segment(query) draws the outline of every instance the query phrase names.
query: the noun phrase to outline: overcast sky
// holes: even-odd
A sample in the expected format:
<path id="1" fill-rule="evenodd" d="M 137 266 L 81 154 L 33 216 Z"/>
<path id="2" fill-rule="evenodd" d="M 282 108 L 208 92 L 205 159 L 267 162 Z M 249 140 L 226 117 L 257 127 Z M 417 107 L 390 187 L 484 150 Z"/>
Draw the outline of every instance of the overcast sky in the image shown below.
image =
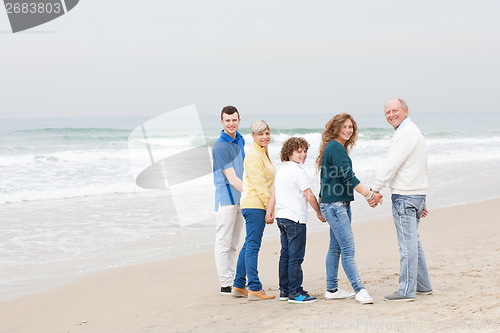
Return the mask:
<path id="1" fill-rule="evenodd" d="M 246 114 L 281 114 L 359 112 L 381 112 L 384 103 L 389 97 L 399 96 L 405 98 L 413 112 L 460 112 L 499 111 L 500 61 L 500 0 L 435 0 L 431 1 L 371 0 L 347 1 L 324 0 L 248 1 L 181 1 L 82 0 L 74 9 L 58 19 L 23 33 L 12 34 L 5 9 L 0 8 L 0 118 L 110 116 L 152 116 L 193 103 L 201 114 L 218 114 L 223 105 L 233 104 Z"/>

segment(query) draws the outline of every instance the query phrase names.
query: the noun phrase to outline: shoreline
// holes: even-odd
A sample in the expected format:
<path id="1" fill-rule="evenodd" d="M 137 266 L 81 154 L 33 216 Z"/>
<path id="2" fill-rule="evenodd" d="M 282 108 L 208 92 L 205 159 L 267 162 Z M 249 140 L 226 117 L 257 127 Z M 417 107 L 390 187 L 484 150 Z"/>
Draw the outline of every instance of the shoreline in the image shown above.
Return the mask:
<path id="1" fill-rule="evenodd" d="M 441 330 L 465 323 L 464 331 L 481 322 L 483 331 L 499 328 L 500 311 L 497 305 L 500 266 L 498 260 L 500 237 L 495 215 L 500 199 L 432 210 L 429 216 L 421 221 L 420 232 L 434 289 L 433 296 L 418 296 L 415 302 L 407 304 L 384 302 L 381 297 L 396 290 L 399 267 L 399 256 L 394 226 L 391 219 L 354 224 L 357 266 L 364 285 L 374 298 L 375 304 L 362 306 L 353 300 L 324 301 L 325 275 L 324 262 L 328 245 L 328 232 L 312 232 L 308 234 L 306 255 L 304 263 L 304 288 L 320 299 L 316 304 L 294 305 L 276 300 L 255 302 L 218 295 L 219 286 L 212 251 L 142 264 L 112 269 L 79 278 L 63 286 L 0 303 L 0 331 L 45 332 L 63 331 L 78 332 L 163 332 L 167 331 L 186 332 L 198 329 L 205 331 L 265 331 L 337 329 L 353 330 L 351 322 L 355 323 L 356 329 L 387 331 L 381 324 L 391 325 L 392 329 L 409 325 L 417 325 L 409 330 L 416 330 L 422 325 L 429 330 Z M 277 270 L 280 244 L 275 240 L 264 240 L 259 257 L 259 275 L 267 292 L 278 293 Z M 351 290 L 343 271 L 339 268 L 339 284 L 342 289 Z"/>
<path id="2" fill-rule="evenodd" d="M 185 257 L 198 254 L 212 252 L 214 237 L 210 228 L 209 241 L 203 240 L 206 243 L 197 248 L 191 248 L 188 253 L 182 253 L 178 251 L 171 253 L 157 254 L 148 259 L 142 260 L 137 259 L 122 263 L 113 264 L 108 267 L 102 267 L 96 266 L 85 271 L 75 272 L 68 271 L 59 276 L 44 277 L 36 282 L 30 281 L 15 281 L 0 287 L 0 304 L 6 302 L 69 284 L 85 277 L 117 269 L 137 266 L 144 264 L 159 262 L 172 259 Z M 369 207 L 362 198 L 356 197 L 357 200 L 352 202 L 353 212 L 353 225 L 363 224 L 376 222 L 383 219 L 392 219 L 391 210 L 390 195 L 389 191 L 386 187 L 382 192 L 384 195 L 384 204 L 374 209 Z M 325 232 L 329 229 L 327 224 L 322 223 L 317 219 L 313 210 L 309 207 L 308 224 L 308 235 Z M 275 223 L 272 225 L 268 225 L 264 233 L 263 241 L 271 241 L 279 239 L 279 231 Z M 461 206 L 464 204 L 451 204 L 453 205 L 443 207 L 431 208 L 431 210 Z M 238 252 L 244 241 L 244 229 L 239 243 Z M 500 198 L 480 200 L 471 203 L 495 200 Z M 183 241 L 187 241 L 186 235 L 180 235 Z M 201 242 L 201 236 L 197 234 L 195 237 Z M 77 198 L 76 202 L 82 204 L 81 199 Z M 149 246 L 145 241 L 141 246 Z M 31 205 L 40 205 L 40 203 L 31 203 Z M 130 197 L 127 193 L 124 198 Z M 148 196 L 147 200 L 152 200 Z M 86 200 L 84 204 L 89 204 Z M 20 204 L 13 204 L 19 206 L 20 208 Z"/>

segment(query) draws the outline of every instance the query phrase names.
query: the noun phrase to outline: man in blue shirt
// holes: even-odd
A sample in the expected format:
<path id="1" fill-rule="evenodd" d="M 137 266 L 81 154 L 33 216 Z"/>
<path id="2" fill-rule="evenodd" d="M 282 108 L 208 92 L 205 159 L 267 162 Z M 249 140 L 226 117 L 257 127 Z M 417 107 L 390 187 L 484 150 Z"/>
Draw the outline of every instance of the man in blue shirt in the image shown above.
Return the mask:
<path id="1" fill-rule="evenodd" d="M 213 148 L 213 168 L 215 191 L 216 228 L 215 247 L 215 260 L 221 286 L 221 295 L 230 295 L 235 273 L 236 248 L 240 240 L 244 220 L 240 208 L 240 199 L 242 190 L 244 147 L 245 142 L 243 137 L 238 131 L 240 120 L 239 111 L 233 106 L 225 106 L 221 112 L 221 121 L 223 129 Z"/>

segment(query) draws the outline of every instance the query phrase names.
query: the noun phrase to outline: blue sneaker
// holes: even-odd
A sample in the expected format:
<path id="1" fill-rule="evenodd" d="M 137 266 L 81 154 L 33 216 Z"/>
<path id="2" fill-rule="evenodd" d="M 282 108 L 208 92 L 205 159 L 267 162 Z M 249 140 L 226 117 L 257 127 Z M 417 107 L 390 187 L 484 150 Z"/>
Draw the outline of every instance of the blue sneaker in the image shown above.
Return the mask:
<path id="1" fill-rule="evenodd" d="M 288 291 L 280 290 L 280 301 L 287 301 L 289 296 L 289 295 Z"/>
<path id="2" fill-rule="evenodd" d="M 306 293 L 303 293 L 294 295 L 290 294 L 288 298 L 288 302 L 294 304 L 309 303 L 316 302 L 317 300 L 317 298 L 311 296 Z"/>

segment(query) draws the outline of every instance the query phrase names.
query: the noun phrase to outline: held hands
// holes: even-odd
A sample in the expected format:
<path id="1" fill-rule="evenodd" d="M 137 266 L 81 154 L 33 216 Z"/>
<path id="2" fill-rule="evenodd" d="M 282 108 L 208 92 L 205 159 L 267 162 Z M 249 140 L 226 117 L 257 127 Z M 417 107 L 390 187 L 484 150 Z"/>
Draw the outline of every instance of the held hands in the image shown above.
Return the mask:
<path id="1" fill-rule="evenodd" d="M 377 192 L 373 192 L 369 191 L 372 192 L 368 194 L 366 198 L 370 207 L 375 208 L 378 204 L 382 204 L 383 202 L 383 195 Z M 373 193 L 373 196 L 370 194 Z"/>

